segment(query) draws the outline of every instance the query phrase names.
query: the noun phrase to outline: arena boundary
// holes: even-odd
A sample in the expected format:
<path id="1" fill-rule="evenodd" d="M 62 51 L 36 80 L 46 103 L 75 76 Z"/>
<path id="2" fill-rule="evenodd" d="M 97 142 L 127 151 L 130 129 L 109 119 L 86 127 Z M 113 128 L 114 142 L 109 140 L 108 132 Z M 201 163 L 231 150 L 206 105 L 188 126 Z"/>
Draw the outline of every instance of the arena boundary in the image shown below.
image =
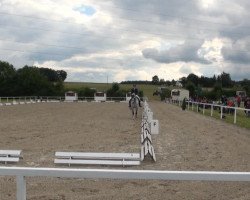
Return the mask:
<path id="1" fill-rule="evenodd" d="M 16 186 L 17 190 L 16 197 L 17 200 L 26 200 L 26 177 L 55 177 L 66 178 L 99 179 L 116 179 L 139 180 L 159 180 L 184 181 L 239 181 L 250 182 L 250 172 L 233 172 L 199 171 L 168 171 L 146 170 L 126 170 L 104 169 L 79 169 L 57 168 L 39 168 L 17 167 L 0 167 L 0 176 L 16 176 Z"/>

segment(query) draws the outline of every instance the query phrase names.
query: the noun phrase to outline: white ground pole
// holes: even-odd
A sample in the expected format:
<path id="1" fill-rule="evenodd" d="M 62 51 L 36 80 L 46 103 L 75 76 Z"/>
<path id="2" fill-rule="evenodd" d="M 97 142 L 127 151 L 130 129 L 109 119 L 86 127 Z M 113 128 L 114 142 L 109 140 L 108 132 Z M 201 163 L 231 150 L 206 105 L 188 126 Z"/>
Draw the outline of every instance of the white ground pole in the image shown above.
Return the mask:
<path id="1" fill-rule="evenodd" d="M 106 179 L 120 179 L 143 180 L 168 180 L 191 181 L 245 181 L 250 182 L 250 172 L 223 172 L 201 171 L 167 171 L 145 170 L 123 170 L 101 169 L 80 169 L 58 168 L 37 168 L 15 167 L 0 167 L 0 176 L 16 176 L 17 188 L 17 200 L 26 200 L 26 184 L 25 177 L 58 177 L 71 178 Z"/>

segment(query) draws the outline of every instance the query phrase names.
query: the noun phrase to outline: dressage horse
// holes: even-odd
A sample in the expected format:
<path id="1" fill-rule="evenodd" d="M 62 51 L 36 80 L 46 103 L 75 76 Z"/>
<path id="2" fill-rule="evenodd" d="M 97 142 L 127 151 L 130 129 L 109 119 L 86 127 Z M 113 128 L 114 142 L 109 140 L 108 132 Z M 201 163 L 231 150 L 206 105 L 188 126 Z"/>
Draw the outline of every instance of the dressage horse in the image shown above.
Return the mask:
<path id="1" fill-rule="evenodd" d="M 137 113 L 139 105 L 139 101 L 136 95 L 132 94 L 131 97 L 131 107 L 133 119 L 137 118 Z"/>

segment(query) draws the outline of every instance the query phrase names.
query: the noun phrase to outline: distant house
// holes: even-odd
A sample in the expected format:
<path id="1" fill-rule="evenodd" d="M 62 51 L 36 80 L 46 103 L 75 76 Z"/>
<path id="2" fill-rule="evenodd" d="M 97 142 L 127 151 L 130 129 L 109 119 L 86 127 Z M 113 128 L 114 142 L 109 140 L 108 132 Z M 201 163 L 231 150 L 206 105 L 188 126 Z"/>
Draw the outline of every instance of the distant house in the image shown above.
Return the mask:
<path id="1" fill-rule="evenodd" d="M 65 93 L 65 101 L 77 101 L 78 99 L 78 94 L 77 93 L 72 91 L 69 91 Z"/>
<path id="2" fill-rule="evenodd" d="M 181 82 L 179 81 L 177 81 L 176 84 L 176 86 L 182 88 L 183 86 Z"/>
<path id="3" fill-rule="evenodd" d="M 106 93 L 102 92 L 96 92 L 94 95 L 94 100 L 97 101 L 106 101 Z"/>
<path id="4" fill-rule="evenodd" d="M 173 89 L 171 92 L 171 99 L 174 100 L 182 101 L 184 98 L 189 99 L 189 91 L 184 89 Z"/>

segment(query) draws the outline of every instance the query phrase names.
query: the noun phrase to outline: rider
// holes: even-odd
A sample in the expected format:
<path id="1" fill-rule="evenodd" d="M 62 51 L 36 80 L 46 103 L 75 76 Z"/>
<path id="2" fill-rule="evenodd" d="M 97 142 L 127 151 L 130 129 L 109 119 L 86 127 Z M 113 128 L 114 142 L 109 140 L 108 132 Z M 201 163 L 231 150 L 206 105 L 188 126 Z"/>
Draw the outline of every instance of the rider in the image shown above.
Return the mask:
<path id="1" fill-rule="evenodd" d="M 138 96 L 139 92 L 137 86 L 136 88 L 136 84 L 133 84 L 133 88 L 131 90 L 131 94 L 133 94 L 134 93 L 136 97 L 137 98 L 138 98 L 140 108 L 141 106 L 141 104 L 140 97 Z M 131 107 L 131 101 L 132 97 L 129 101 L 129 107 Z"/>

